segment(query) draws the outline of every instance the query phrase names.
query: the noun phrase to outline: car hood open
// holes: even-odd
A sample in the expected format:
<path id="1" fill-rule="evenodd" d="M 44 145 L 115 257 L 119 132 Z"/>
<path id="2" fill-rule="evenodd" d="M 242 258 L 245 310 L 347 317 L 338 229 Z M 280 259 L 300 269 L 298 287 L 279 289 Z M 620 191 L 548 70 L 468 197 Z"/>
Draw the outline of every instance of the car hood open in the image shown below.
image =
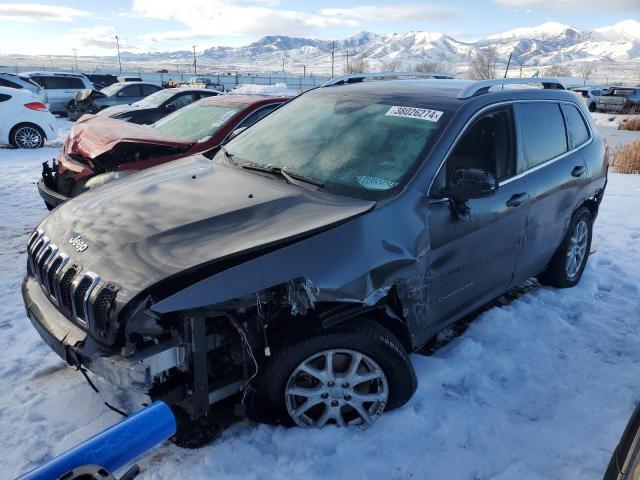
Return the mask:
<path id="1" fill-rule="evenodd" d="M 177 137 L 173 137 L 160 132 L 152 127 L 125 122 L 107 117 L 91 115 L 84 115 L 74 126 L 71 130 L 65 145 L 65 150 L 67 154 L 77 155 L 84 158 L 93 159 L 112 149 L 119 143 L 131 143 L 155 145 L 187 149 L 195 143 L 191 140 Z"/>
<path id="2" fill-rule="evenodd" d="M 282 179 L 270 175 L 247 171 L 222 161 L 215 163 L 203 156 L 192 156 L 151 169 L 78 196 L 53 211 L 41 226 L 47 236 L 83 268 L 97 273 L 104 279 L 115 282 L 122 288 L 118 298 L 128 299 L 172 275 L 203 266 L 216 264 L 232 265 L 245 254 L 259 255 L 261 250 L 276 248 L 284 242 L 290 242 L 346 221 L 371 209 L 376 203 L 326 193 L 289 184 Z M 78 236 L 89 246 L 79 253 L 69 240 Z"/>

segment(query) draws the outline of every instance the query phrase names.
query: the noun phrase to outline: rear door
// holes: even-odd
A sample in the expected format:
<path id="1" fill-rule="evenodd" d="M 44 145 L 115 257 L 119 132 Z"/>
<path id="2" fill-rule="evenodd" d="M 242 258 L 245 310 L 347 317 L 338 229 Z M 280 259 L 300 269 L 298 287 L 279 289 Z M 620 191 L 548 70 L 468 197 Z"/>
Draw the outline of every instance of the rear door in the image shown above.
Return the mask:
<path id="1" fill-rule="evenodd" d="M 503 293 L 513 281 L 519 247 L 523 238 L 529 200 L 527 180 L 516 175 L 517 146 L 512 105 L 495 108 L 483 114 L 467 128 L 447 158 L 431 188 L 428 218 L 431 253 L 426 283 L 428 306 L 429 323 L 443 324 Z M 460 205 L 448 198 L 443 198 L 439 191 L 445 191 L 450 178 L 458 168 L 478 168 L 491 173 L 499 180 L 499 188 L 489 196 L 469 200 Z"/>
<path id="2" fill-rule="evenodd" d="M 526 233 L 519 256 L 517 274 L 517 282 L 523 280 L 542 271 L 549 262 L 562 241 L 573 213 L 582 202 L 581 193 L 589 180 L 588 169 L 580 148 L 593 139 L 588 126 L 579 109 L 574 104 L 551 102 L 525 102 L 516 104 L 516 120 L 521 148 L 521 155 L 519 159 L 519 174 L 527 179 L 531 203 L 527 220 Z"/>

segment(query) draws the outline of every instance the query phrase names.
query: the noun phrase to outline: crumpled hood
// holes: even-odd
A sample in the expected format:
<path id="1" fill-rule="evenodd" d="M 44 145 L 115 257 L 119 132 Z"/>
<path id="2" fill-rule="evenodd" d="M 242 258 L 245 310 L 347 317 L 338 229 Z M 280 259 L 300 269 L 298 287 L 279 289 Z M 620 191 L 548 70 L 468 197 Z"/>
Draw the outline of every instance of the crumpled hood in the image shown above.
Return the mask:
<path id="1" fill-rule="evenodd" d="M 40 226 L 48 237 L 84 269 L 98 273 L 102 279 L 117 283 L 121 288 L 120 299 L 127 300 L 154 284 L 174 274 L 205 264 L 274 245 L 344 221 L 367 211 L 374 206 L 374 202 L 353 199 L 293 186 L 278 178 L 244 170 L 220 161 L 216 163 L 202 156 L 192 156 L 157 167 L 82 194 L 57 208 Z M 89 247 L 78 253 L 69 240 L 79 235 Z"/>
<path id="2" fill-rule="evenodd" d="M 195 143 L 191 140 L 169 136 L 149 126 L 130 123 L 108 117 L 89 115 L 85 115 L 74 126 L 71 130 L 65 145 L 65 152 L 87 158 L 93 159 L 110 150 L 116 145 L 123 142 L 147 144 L 175 147 L 182 147 L 186 150 Z"/>

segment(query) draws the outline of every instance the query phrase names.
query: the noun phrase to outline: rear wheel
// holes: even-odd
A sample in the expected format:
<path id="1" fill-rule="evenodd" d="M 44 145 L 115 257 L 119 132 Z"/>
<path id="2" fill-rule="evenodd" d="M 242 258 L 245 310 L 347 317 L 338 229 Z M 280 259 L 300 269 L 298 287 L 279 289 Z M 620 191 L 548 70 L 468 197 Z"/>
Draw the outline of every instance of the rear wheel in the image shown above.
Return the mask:
<path id="1" fill-rule="evenodd" d="M 540 283 L 560 288 L 569 288 L 575 286 L 579 281 L 586 266 L 591 245 L 593 218 L 590 211 L 585 207 L 581 207 L 574 214 L 564 239 L 561 245 L 547 268 L 538 278 Z"/>
<path id="2" fill-rule="evenodd" d="M 399 341 L 387 330 L 375 324 L 360 323 L 320 332 L 310 337 L 288 342 L 277 350 L 256 383 L 258 403 L 268 407 L 275 419 L 286 424 L 319 428 L 329 424 L 366 428 L 375 422 L 384 411 L 398 407 L 407 402 L 415 391 L 417 383 L 414 371 L 407 354 Z"/>
<path id="3" fill-rule="evenodd" d="M 591 112 L 595 112 L 596 110 L 596 104 L 597 103 L 593 102 L 589 105 L 589 111 Z"/>
<path id="4" fill-rule="evenodd" d="M 13 128 L 10 134 L 10 141 L 13 146 L 23 149 L 31 149 L 40 148 L 44 145 L 45 139 L 45 135 L 39 127 L 33 124 L 20 124 Z"/>

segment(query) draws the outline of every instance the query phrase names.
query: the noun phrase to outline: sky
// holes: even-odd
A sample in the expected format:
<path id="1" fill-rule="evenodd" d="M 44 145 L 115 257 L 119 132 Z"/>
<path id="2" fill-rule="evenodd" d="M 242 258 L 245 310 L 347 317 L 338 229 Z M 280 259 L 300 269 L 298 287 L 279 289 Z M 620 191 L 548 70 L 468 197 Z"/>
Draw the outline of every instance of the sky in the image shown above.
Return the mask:
<path id="1" fill-rule="evenodd" d="M 122 51 L 145 52 L 191 49 L 194 44 L 197 52 L 213 46 L 237 46 L 249 43 L 267 35 L 283 35 L 330 39 L 340 39 L 361 31 L 388 33 L 416 30 L 445 33 L 461 41 L 475 41 L 486 36 L 516 28 L 534 26 L 550 21 L 561 22 L 582 30 L 610 25 L 626 19 L 640 19 L 640 0 L 479 0 L 473 1 L 357 0 L 114 0 L 105 1 L 39 0 L 38 3 L 0 3 L 0 55 L 15 54 L 70 55 L 76 48 L 78 55 L 113 55 L 116 47 L 115 35 L 119 37 Z"/>

